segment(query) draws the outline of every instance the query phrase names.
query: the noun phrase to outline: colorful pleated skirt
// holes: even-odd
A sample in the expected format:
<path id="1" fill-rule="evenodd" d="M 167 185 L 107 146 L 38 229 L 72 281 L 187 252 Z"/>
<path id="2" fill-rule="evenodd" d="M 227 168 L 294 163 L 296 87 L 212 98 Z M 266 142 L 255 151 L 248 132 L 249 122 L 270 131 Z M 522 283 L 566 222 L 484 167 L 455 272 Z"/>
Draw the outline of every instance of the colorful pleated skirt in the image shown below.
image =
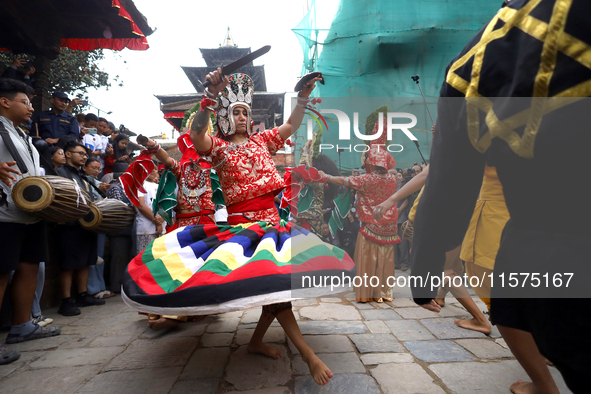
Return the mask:
<path id="1" fill-rule="evenodd" d="M 355 274 L 355 264 L 349 255 L 341 249 L 325 243 L 311 232 L 293 224 L 283 221 L 278 224 L 259 222 L 236 225 L 200 225 L 184 227 L 156 239 L 128 264 L 122 287 L 122 297 L 127 304 L 140 312 L 164 315 L 194 315 L 219 313 L 305 298 L 333 295 L 349 290 Z"/>

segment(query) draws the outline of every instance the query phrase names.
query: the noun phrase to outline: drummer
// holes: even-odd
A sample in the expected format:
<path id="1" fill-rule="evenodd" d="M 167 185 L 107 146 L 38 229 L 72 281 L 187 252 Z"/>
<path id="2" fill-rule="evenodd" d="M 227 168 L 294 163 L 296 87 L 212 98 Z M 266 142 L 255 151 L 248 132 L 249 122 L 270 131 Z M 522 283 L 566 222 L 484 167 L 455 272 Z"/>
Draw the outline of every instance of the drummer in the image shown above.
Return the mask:
<path id="1" fill-rule="evenodd" d="M 22 82 L 10 79 L 0 79 L 0 131 L 3 135 L 0 139 L 0 249 L 2 253 L 0 260 L 0 306 L 8 283 L 11 271 L 16 271 L 12 283 L 12 320 L 13 324 L 7 337 L 6 343 L 15 343 L 57 335 L 61 332 L 60 327 L 42 327 L 31 322 L 30 315 L 34 297 L 39 263 L 47 260 L 46 251 L 47 240 L 44 223 L 36 217 L 17 208 L 11 197 L 12 188 L 17 181 L 27 176 L 40 176 L 39 155 L 28 138 L 16 126 L 21 123 L 29 121 L 33 111 L 28 95 L 32 93 L 32 89 Z M 0 365 L 14 361 L 21 356 L 17 351 L 8 349 L 0 343 Z M 23 169 L 19 171 L 17 160 L 19 161 Z"/>
<path id="2" fill-rule="evenodd" d="M 87 291 L 87 285 L 90 265 L 95 265 L 97 261 L 97 234 L 82 228 L 77 220 L 61 225 L 57 225 L 57 231 L 58 249 L 60 253 L 59 263 L 60 267 L 60 290 L 63 302 L 57 312 L 65 316 L 75 316 L 81 313 L 78 307 L 106 304 L 104 300 L 93 298 Z M 90 190 L 91 186 L 86 181 L 80 169 L 86 162 L 88 158 L 87 150 L 81 143 L 73 141 L 68 143 L 64 148 L 66 163 L 55 169 L 58 175 L 75 181 L 81 189 L 87 192 L 90 197 L 91 202 L 93 198 Z M 71 287 L 75 276 L 79 296 L 75 300 L 71 295 Z"/>

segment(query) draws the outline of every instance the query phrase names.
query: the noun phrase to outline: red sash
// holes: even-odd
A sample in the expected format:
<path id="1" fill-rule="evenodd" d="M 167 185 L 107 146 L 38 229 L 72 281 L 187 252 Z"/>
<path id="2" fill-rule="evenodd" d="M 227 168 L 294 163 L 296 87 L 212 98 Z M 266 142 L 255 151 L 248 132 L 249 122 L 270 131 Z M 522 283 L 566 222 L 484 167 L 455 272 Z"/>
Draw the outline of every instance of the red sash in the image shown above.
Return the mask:
<path id="1" fill-rule="evenodd" d="M 231 225 L 254 222 L 251 220 L 244 215 L 240 215 L 241 213 L 246 212 L 260 211 L 275 208 L 274 201 L 274 194 L 271 192 L 258 197 L 257 197 L 240 202 L 227 207 L 228 215 L 228 223 Z"/>
<path id="2" fill-rule="evenodd" d="M 227 210 L 229 214 L 264 210 L 269 209 L 274 207 L 274 196 L 272 192 L 247 200 L 228 206 L 227 205 Z"/>
<path id="3" fill-rule="evenodd" d="M 202 216 L 207 215 L 214 214 L 216 213 L 212 210 L 204 210 L 202 211 L 186 213 L 177 213 L 176 216 L 178 218 L 184 219 L 198 216 Z"/>

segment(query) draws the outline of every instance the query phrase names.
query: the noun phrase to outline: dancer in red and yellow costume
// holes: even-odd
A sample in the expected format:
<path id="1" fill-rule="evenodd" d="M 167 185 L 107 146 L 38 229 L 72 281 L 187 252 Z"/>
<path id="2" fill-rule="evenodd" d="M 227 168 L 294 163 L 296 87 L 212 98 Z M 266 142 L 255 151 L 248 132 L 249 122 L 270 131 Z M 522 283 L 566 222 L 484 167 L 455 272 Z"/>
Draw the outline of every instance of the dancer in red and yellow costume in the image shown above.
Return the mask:
<path id="1" fill-rule="evenodd" d="M 211 158 L 212 164 L 218 172 L 228 212 L 228 223 L 232 225 L 262 221 L 273 223 L 279 223 L 279 216 L 274 204 L 274 196 L 284 188 L 284 182 L 277 171 L 271 156 L 284 146 L 286 140 L 297 130 L 304 116 L 304 109 L 298 105 L 286 123 L 280 127 L 252 135 L 251 107 L 254 85 L 251 78 L 244 74 L 235 74 L 225 79 L 219 69 L 206 77 L 212 84 L 212 97 L 217 97 L 221 90 L 217 103 L 211 102 L 210 105 L 218 105 L 217 122 L 222 138 L 209 136 L 206 132 L 205 120 L 209 119 L 208 112 L 212 106 L 204 106 L 204 112 L 198 113 L 191 129 L 191 138 L 197 150 L 201 155 Z M 263 312 L 248 346 L 250 352 L 259 353 L 275 358 L 280 357 L 280 351 L 263 343 L 263 337 L 273 320 L 277 318 L 291 340 L 301 353 L 303 359 L 308 365 L 315 381 L 321 385 L 328 383 L 333 374 L 305 342 L 293 314 L 290 302 L 262 306 Z M 314 80 L 304 88 L 300 95 L 299 101 L 305 102 L 314 88 Z"/>
<path id="2" fill-rule="evenodd" d="M 291 300 L 306 297 L 313 293 L 335 294 L 327 288 L 314 288 L 302 278 L 323 274 L 353 276 L 354 262 L 345 252 L 331 245 L 325 244 L 311 232 L 280 220 L 274 205 L 274 196 L 283 190 L 284 184 L 273 163 L 271 155 L 284 146 L 285 140 L 297 130 L 304 116 L 304 108 L 317 79 L 311 79 L 300 93 L 298 104 L 288 121 L 280 127 L 254 134 L 250 117 L 254 88 L 251 78 L 244 74 L 235 74 L 227 78 L 219 69 L 206 77 L 212 83 L 191 126 L 191 139 L 198 154 L 216 170 L 229 214 L 228 225 L 197 225 L 181 228 L 156 240 L 129 264 L 122 294 L 126 303 L 140 311 L 154 313 L 160 312 L 196 315 L 240 310 L 262 305 L 263 311 L 247 350 L 274 358 L 282 357 L 280 351 L 263 343 L 263 337 L 271 323 L 276 318 L 309 367 L 311 375 L 319 385 L 327 384 L 333 374 L 305 342 L 291 308 Z M 217 136 L 207 134 L 211 111 L 217 111 Z"/>
<path id="3" fill-rule="evenodd" d="M 362 302 L 377 301 L 375 302 L 393 301 L 393 288 L 387 285 L 388 277 L 395 277 L 394 245 L 401 241 L 397 233 L 398 210 L 395 206 L 385 211 L 383 217 L 377 221 L 373 216 L 373 211 L 375 206 L 383 202 L 391 195 L 396 192 L 398 182 L 396 176 L 387 171 L 395 166 L 394 158 L 385 150 L 385 145 L 379 140 L 377 144 L 372 144 L 365 156 L 364 166 L 367 173 L 359 176 L 343 177 L 333 177 L 320 172 L 326 179 L 330 183 L 347 187 L 358 191 L 357 209 L 359 221 L 363 223 L 358 235 L 356 243 L 354 260 L 357 266 L 357 276 L 364 278 L 378 277 L 380 281 L 376 286 L 369 283 L 369 278 L 363 285 L 355 288 L 357 301 Z M 374 132 L 377 128 L 377 123 Z"/>

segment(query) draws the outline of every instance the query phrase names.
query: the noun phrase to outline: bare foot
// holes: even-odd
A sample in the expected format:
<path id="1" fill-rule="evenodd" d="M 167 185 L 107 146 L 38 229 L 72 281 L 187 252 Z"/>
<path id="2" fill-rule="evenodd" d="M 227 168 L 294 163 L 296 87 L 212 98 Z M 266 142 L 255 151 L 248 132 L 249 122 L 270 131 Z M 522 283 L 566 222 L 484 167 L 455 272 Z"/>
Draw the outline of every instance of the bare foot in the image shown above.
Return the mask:
<path id="1" fill-rule="evenodd" d="M 322 386 L 328 383 L 334 375 L 326 365 L 314 354 L 312 354 L 309 361 L 303 360 L 307 362 L 310 372 L 314 380 L 318 385 Z"/>
<path id="2" fill-rule="evenodd" d="M 148 323 L 148 327 L 154 331 L 158 331 L 164 329 L 171 328 L 176 326 L 180 323 L 179 322 L 178 320 L 169 319 L 162 317 L 158 318 L 160 319 L 153 320 L 149 320 Z"/>
<path id="3" fill-rule="evenodd" d="M 438 304 L 433 300 L 432 300 L 428 303 L 420 306 L 428 310 L 438 313 L 441 311 L 441 306 Z"/>
<path id="4" fill-rule="evenodd" d="M 267 345 L 263 343 L 249 343 L 247 350 L 249 353 L 262 354 L 271 358 L 276 359 L 281 358 L 281 351 L 278 349 Z"/>
<path id="5" fill-rule="evenodd" d="M 458 326 L 462 328 L 476 331 L 481 332 L 487 335 L 491 333 L 491 329 L 490 325 L 486 322 L 479 322 L 473 318 L 474 319 L 459 320 L 455 320 L 454 323 Z"/>
<path id="6" fill-rule="evenodd" d="M 440 307 L 444 307 L 445 305 L 445 298 L 435 298 L 434 300 Z"/>
<path id="7" fill-rule="evenodd" d="M 515 394 L 532 394 L 536 393 L 535 387 L 533 383 L 531 382 L 524 382 L 520 380 L 517 381 L 510 386 L 510 391 Z"/>

